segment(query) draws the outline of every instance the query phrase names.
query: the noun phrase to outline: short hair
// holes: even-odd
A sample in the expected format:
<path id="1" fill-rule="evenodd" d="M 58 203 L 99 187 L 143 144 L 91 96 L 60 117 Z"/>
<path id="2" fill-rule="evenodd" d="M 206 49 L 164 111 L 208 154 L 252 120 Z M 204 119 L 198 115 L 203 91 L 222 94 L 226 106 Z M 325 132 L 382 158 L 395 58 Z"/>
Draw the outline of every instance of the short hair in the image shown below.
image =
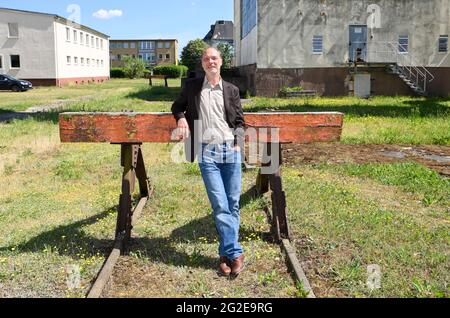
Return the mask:
<path id="1" fill-rule="evenodd" d="M 220 58 L 222 59 L 222 55 L 220 51 L 217 47 L 211 46 L 206 47 L 202 52 L 201 56 L 202 60 L 205 54 L 206 54 L 207 50 L 212 49 L 216 50 L 218 53 Z"/>

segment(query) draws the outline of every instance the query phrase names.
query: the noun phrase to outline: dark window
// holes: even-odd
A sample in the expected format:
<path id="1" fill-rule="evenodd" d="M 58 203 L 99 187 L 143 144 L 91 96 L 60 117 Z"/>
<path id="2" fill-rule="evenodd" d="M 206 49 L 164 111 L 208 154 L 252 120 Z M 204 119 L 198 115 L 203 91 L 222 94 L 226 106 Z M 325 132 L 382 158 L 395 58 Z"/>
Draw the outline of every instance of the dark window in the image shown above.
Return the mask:
<path id="1" fill-rule="evenodd" d="M 159 54 L 159 59 L 162 59 L 163 58 L 163 54 Z"/>
<path id="2" fill-rule="evenodd" d="M 255 0 L 241 0 L 241 37 L 242 39 L 246 37 L 256 25 L 257 23 L 257 1 Z"/>
<path id="3" fill-rule="evenodd" d="M 398 52 L 401 53 L 408 53 L 409 39 L 408 35 L 401 35 L 399 36 L 398 47 Z"/>
<path id="4" fill-rule="evenodd" d="M 166 54 L 166 59 L 170 59 L 170 54 Z"/>
<path id="5" fill-rule="evenodd" d="M 447 53 L 448 51 L 448 35 L 441 35 L 439 39 L 439 52 L 442 53 Z"/>
<path id="6" fill-rule="evenodd" d="M 0 69 L 4 68 L 3 67 L 3 56 L 0 55 Z"/>
<path id="7" fill-rule="evenodd" d="M 117 58 L 120 62 L 121 58 L 121 55 L 119 54 L 118 53 Z"/>
<path id="8" fill-rule="evenodd" d="M 20 68 L 20 56 L 18 55 L 11 55 L 11 67 L 14 68 Z"/>

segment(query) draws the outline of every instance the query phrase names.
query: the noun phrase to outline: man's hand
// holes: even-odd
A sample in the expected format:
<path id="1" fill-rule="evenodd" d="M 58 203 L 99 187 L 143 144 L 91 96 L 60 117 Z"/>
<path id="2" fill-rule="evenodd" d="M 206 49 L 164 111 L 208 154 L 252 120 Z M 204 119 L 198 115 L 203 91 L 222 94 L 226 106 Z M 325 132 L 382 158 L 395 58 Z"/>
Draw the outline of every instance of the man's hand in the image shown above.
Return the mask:
<path id="1" fill-rule="evenodd" d="M 176 138 L 179 140 L 183 140 L 189 137 L 190 133 L 189 127 L 186 119 L 184 118 L 182 118 L 178 120 L 177 125 Z"/>

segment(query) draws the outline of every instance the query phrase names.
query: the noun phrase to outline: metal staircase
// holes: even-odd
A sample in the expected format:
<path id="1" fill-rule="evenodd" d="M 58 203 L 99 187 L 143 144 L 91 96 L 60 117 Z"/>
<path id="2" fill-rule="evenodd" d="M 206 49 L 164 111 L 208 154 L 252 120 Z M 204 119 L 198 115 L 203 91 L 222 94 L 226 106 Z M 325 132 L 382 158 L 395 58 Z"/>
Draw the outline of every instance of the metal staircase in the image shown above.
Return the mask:
<path id="1" fill-rule="evenodd" d="M 417 62 L 417 61 L 412 54 L 408 52 L 408 48 L 396 42 L 390 42 L 370 41 L 367 46 L 366 54 L 360 58 L 367 64 L 368 63 L 386 64 L 387 70 L 389 73 L 397 75 L 401 79 L 418 95 L 423 96 L 427 96 L 427 85 L 435 78 L 433 74 L 428 71 L 426 67 Z"/>

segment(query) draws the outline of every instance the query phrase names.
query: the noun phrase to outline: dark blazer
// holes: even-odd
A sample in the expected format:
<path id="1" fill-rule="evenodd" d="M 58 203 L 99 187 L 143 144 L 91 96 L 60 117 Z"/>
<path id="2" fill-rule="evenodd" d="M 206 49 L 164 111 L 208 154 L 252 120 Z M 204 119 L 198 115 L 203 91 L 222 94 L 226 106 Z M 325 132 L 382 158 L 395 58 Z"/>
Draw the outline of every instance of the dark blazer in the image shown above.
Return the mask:
<path id="1" fill-rule="evenodd" d="M 188 141 L 190 144 L 187 150 L 190 148 L 189 154 L 186 150 L 187 161 L 194 162 L 197 152 L 197 146 L 199 145 L 200 141 L 194 129 L 194 121 L 199 120 L 200 96 L 204 80 L 204 77 L 187 80 L 179 96 L 172 105 L 172 113 L 177 121 L 182 118 L 186 118 L 191 134 L 191 136 Z M 226 81 L 222 80 L 223 86 L 223 95 L 226 121 L 229 127 L 233 129 L 235 136 L 234 145 L 240 145 L 243 149 L 244 137 L 244 128 L 245 124 L 243 112 L 240 99 L 239 90 L 236 86 Z"/>

